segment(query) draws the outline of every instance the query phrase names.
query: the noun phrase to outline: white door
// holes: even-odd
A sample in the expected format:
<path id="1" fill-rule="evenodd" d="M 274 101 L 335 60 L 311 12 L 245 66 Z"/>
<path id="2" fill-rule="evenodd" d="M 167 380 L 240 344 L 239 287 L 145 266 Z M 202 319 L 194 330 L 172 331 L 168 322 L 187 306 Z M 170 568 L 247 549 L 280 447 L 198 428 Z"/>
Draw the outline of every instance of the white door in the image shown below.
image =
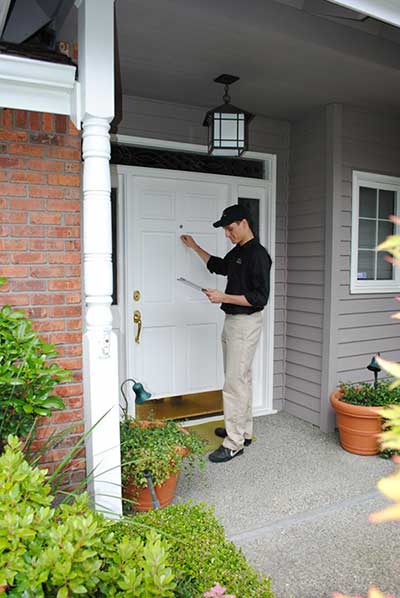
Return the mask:
<path id="1" fill-rule="evenodd" d="M 206 287 L 224 289 L 225 279 L 209 273 L 201 259 L 181 242 L 180 234 L 189 233 L 209 254 L 226 255 L 227 245 L 223 230 L 213 228 L 212 223 L 217 220 L 230 200 L 229 184 L 186 179 L 175 179 L 161 176 L 140 176 L 130 175 L 128 179 L 126 199 L 127 235 L 126 243 L 127 289 L 127 307 L 128 375 L 141 381 L 154 397 L 179 395 L 221 389 L 223 385 L 223 370 L 220 338 L 223 322 L 223 313 L 216 304 L 211 304 L 203 294 L 176 280 L 181 276 Z M 132 323 L 134 311 L 140 312 L 142 327 L 138 340 L 139 324 Z M 135 291 L 140 293 L 140 298 L 135 300 Z"/>

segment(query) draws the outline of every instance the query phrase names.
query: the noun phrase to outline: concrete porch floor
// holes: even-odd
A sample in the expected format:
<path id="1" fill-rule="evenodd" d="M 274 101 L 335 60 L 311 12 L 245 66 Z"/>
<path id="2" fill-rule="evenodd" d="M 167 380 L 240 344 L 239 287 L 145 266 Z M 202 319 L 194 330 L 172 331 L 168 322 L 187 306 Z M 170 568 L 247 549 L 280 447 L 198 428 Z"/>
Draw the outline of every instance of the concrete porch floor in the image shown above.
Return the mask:
<path id="1" fill-rule="evenodd" d="M 197 474 L 189 480 L 183 474 L 178 483 L 176 502 L 191 500 L 215 505 L 216 516 L 224 526 L 227 536 L 243 549 L 250 563 L 272 579 L 272 588 L 277 598 L 329 598 L 334 591 L 367 596 L 369 584 L 377 585 L 383 592 L 391 592 L 400 598 L 400 525 L 396 522 L 373 524 L 368 522 L 368 514 L 384 507 L 387 503 L 376 488 L 376 481 L 393 470 L 392 463 L 379 457 L 363 457 L 350 454 L 341 448 L 336 434 L 325 435 L 317 428 L 286 413 L 256 418 L 254 432 L 256 439 L 243 455 L 225 464 L 214 464 L 207 462 L 205 475 Z"/>

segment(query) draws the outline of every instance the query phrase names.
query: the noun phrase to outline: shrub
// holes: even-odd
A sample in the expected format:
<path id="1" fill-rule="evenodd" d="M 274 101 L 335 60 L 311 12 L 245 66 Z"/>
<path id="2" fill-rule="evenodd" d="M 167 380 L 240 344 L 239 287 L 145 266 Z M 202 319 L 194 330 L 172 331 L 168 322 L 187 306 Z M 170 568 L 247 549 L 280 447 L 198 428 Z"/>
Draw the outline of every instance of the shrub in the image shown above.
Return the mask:
<path id="1" fill-rule="evenodd" d="M 11 433 L 23 437 L 28 434 L 38 416 L 49 416 L 52 410 L 65 407 L 61 398 L 52 394 L 55 386 L 71 378 L 70 373 L 54 363 L 49 363 L 57 354 L 54 345 L 45 343 L 32 328 L 32 323 L 22 311 L 14 310 L 7 304 L 0 309 L 0 446 Z"/>
<path id="2" fill-rule="evenodd" d="M 223 527 L 217 522 L 212 509 L 203 504 L 193 505 L 183 504 L 168 506 L 160 510 L 151 511 L 135 517 L 135 521 L 159 530 L 169 540 L 171 560 L 177 583 L 175 594 L 176 598 L 196 598 L 202 595 L 218 582 L 225 587 L 227 592 L 241 598 L 273 598 L 270 586 L 270 580 L 259 575 L 247 562 L 241 550 L 225 538 Z M 127 523 L 119 522 L 113 527 L 118 535 L 132 534 L 132 529 Z M 139 526 L 133 533 L 137 533 L 137 529 L 146 529 Z"/>
<path id="3" fill-rule="evenodd" d="M 10 437 L 0 461 L 0 585 L 7 588 L 6 595 L 15 598 L 69 598 L 76 596 L 119 598 L 172 598 L 175 585 L 172 572 L 168 565 L 167 542 L 153 531 L 142 532 L 142 537 L 132 534 L 128 537 L 120 535 L 118 541 L 112 530 L 113 523 L 100 514 L 92 512 L 89 508 L 87 494 L 80 495 L 72 505 L 64 504 L 55 509 L 51 508 L 52 497 L 46 479 L 46 471 L 31 466 L 25 461 L 16 438 Z"/>
<path id="4" fill-rule="evenodd" d="M 355 405 L 366 406 L 384 406 L 400 403 L 400 388 L 392 388 L 391 382 L 385 381 L 379 381 L 376 386 L 368 383 L 353 384 L 347 383 L 341 383 L 339 387 L 343 394 L 341 398 L 344 402 Z"/>

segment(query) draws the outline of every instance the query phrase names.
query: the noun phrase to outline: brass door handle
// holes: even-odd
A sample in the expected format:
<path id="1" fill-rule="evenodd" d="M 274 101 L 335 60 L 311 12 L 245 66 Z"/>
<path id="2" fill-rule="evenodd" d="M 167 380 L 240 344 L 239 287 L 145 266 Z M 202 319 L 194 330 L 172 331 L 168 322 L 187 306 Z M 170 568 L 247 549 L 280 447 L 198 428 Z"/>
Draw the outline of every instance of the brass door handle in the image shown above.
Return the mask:
<path id="1" fill-rule="evenodd" d="M 140 339 L 142 328 L 142 323 L 141 314 L 139 310 L 135 310 L 133 316 L 133 320 L 135 324 L 138 324 L 138 329 L 135 338 L 135 343 L 139 344 L 140 343 Z"/>

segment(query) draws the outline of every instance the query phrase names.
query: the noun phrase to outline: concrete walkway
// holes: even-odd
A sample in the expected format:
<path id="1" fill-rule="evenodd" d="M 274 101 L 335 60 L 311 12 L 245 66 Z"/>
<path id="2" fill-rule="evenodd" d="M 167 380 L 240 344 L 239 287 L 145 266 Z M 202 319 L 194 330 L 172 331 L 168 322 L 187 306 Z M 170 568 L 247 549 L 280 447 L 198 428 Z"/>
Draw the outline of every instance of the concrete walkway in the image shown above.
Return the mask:
<path id="1" fill-rule="evenodd" d="M 207 464 L 205 474 L 187 479 L 183 474 L 178 482 L 177 501 L 207 502 L 214 505 L 216 515 L 224 526 L 228 537 L 241 547 L 251 563 L 261 572 L 272 578 L 272 586 L 276 598 L 328 598 L 335 591 L 367 596 L 369 584 L 376 584 L 382 591 L 391 592 L 400 598 L 400 525 L 396 522 L 375 525 L 368 522 L 368 514 L 384 507 L 387 503 L 376 489 L 376 482 L 393 470 L 392 462 L 376 457 L 361 457 L 348 453 L 341 448 L 336 435 L 325 435 L 315 427 L 285 413 L 255 419 L 255 442 L 245 450 L 245 454 L 226 464 Z"/>

